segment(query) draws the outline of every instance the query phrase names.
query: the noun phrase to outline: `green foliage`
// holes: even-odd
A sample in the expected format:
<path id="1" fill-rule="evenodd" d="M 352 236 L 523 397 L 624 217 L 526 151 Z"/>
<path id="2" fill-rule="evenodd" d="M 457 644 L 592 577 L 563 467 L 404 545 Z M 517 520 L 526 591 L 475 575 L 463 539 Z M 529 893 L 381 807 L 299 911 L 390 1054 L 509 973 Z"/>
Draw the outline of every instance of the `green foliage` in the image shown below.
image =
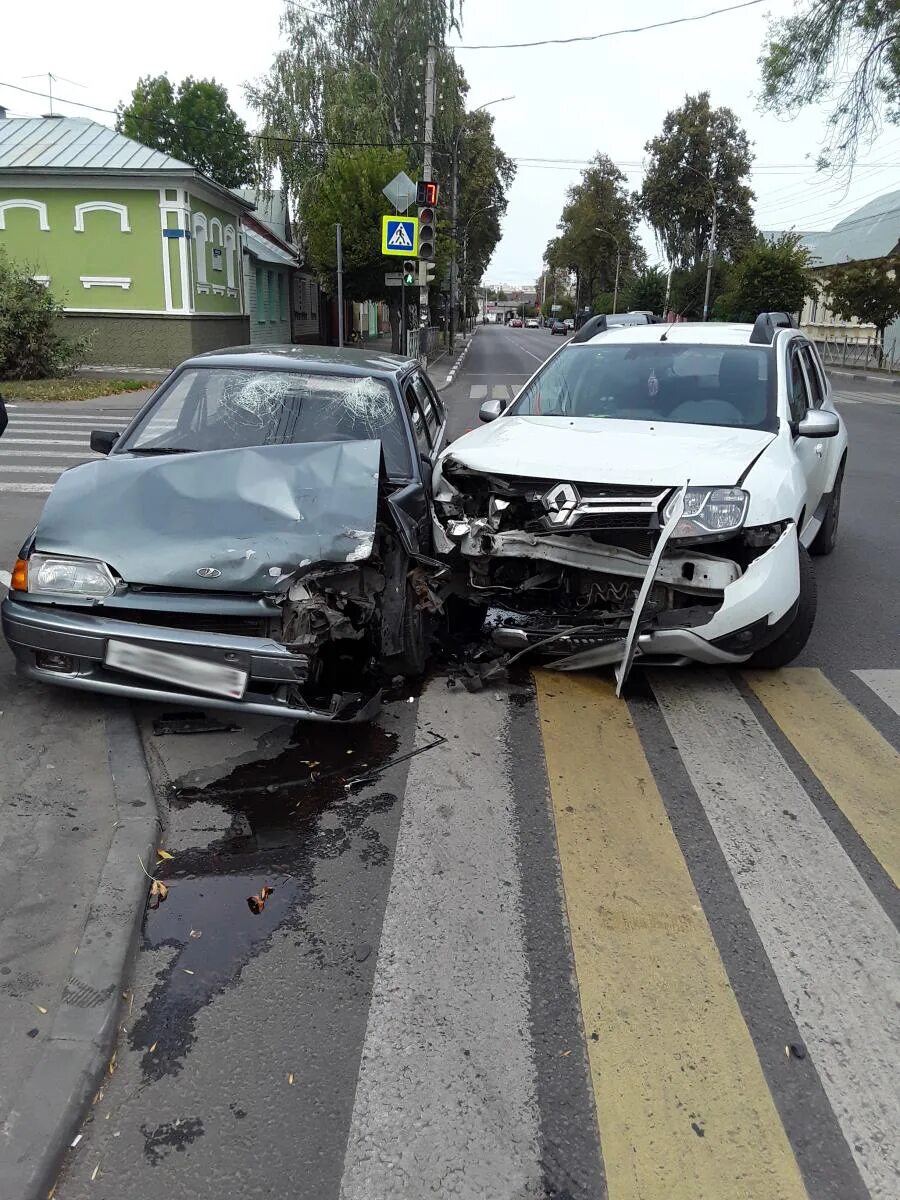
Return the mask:
<path id="1" fill-rule="evenodd" d="M 249 134 L 244 123 L 230 105 L 226 89 L 213 80 L 184 78 L 175 89 L 166 75 L 139 78 L 128 104 L 118 106 L 116 126 L 118 131 L 146 145 L 189 163 L 208 177 L 225 187 L 232 188 L 248 183 L 254 176 L 254 161 Z"/>
<path id="2" fill-rule="evenodd" d="M 702 320 L 707 270 L 705 263 L 695 266 L 673 271 L 670 299 L 670 309 L 688 320 Z M 713 265 L 710 293 L 710 307 L 714 319 L 719 319 L 715 307 L 716 300 L 726 288 L 731 272 L 729 265 L 716 258 Z"/>
<path id="3" fill-rule="evenodd" d="M 667 274 L 659 267 L 651 267 L 644 271 L 630 282 L 625 292 L 624 303 L 626 310 L 639 311 L 649 311 L 657 315 L 663 315 L 667 288 Z"/>
<path id="4" fill-rule="evenodd" d="M 863 323 L 875 325 L 881 339 L 886 327 L 900 315 L 900 261 L 878 260 L 869 263 L 855 262 L 832 269 L 825 274 L 825 300 L 832 312 L 845 320 L 856 319 Z"/>
<path id="5" fill-rule="evenodd" d="M 681 268 L 698 266 L 706 257 L 711 234 L 714 203 L 717 211 L 717 250 L 724 258 L 733 259 L 754 236 L 751 203 L 755 196 L 745 182 L 754 158 L 748 137 L 730 108 L 711 108 L 708 91 L 695 96 L 687 96 L 683 105 L 667 114 L 661 134 L 645 145 L 650 158 L 640 195 L 641 209 L 655 232 L 659 246 L 669 262 Z"/>
<path id="6" fill-rule="evenodd" d="M 815 287 L 810 271 L 809 252 L 802 246 L 798 234 L 785 234 L 771 243 L 760 237 L 735 262 L 715 309 L 715 315 L 727 320 L 754 321 L 760 312 L 784 312 L 795 314 L 801 311 L 807 297 L 814 293 Z"/>
<path id="7" fill-rule="evenodd" d="M 578 304 L 590 303 L 598 292 L 612 292 L 615 279 L 617 251 L 617 241 L 621 253 L 620 288 L 634 271 L 641 271 L 645 264 L 645 254 L 637 236 L 639 214 L 634 198 L 626 190 L 626 177 L 605 154 L 598 153 L 577 184 L 570 187 L 558 227 L 561 235 L 549 242 L 544 256 L 551 268 L 575 274 Z"/>
<path id="8" fill-rule="evenodd" d="M 86 338 L 66 339 L 59 333 L 59 323 L 63 315 L 63 309 L 48 289 L 31 278 L 31 272 L 15 265 L 0 250 L 0 379 L 36 379 L 69 373 L 78 365 L 87 350 L 88 343 Z"/>
<path id="9" fill-rule="evenodd" d="M 460 270 L 460 293 L 469 292 L 471 305 L 474 300 L 476 288 L 501 237 L 501 219 L 507 208 L 507 194 L 515 175 L 515 165 L 495 143 L 493 133 L 493 116 L 487 111 L 476 111 L 466 115 L 460 140 L 459 163 L 458 227 L 460 234 L 459 258 L 466 268 Z M 449 189 L 441 203 L 446 208 L 450 202 Z"/>
<path id="10" fill-rule="evenodd" d="M 815 103 L 830 103 L 829 136 L 822 165 L 852 166 L 860 143 L 877 131 L 883 111 L 892 123 L 900 123 L 900 0 L 807 0 L 803 10 L 771 22 L 767 43 L 760 61 L 763 86 L 762 104 L 771 111 L 793 117 L 799 108 Z"/>

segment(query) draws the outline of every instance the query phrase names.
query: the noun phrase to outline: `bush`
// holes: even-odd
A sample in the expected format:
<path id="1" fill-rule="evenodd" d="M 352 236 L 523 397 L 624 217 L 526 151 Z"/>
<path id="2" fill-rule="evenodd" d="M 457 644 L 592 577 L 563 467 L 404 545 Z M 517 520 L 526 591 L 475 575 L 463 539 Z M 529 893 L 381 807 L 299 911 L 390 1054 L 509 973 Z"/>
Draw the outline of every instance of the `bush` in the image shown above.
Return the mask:
<path id="1" fill-rule="evenodd" d="M 86 338 L 66 339 L 59 333 L 59 322 L 64 312 L 47 287 L 34 281 L 29 272 L 13 263 L 0 250 L 0 380 L 42 378 L 71 373 L 84 357 L 88 344 Z"/>

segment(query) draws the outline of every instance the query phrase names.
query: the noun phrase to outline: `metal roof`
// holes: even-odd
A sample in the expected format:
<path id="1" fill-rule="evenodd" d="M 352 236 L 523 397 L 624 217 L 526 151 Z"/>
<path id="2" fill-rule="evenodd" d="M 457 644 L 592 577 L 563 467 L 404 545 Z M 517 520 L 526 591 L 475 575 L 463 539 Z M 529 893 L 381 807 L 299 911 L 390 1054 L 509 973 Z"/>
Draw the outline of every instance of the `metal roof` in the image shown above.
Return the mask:
<path id="1" fill-rule="evenodd" d="M 256 233 L 245 225 L 243 230 L 247 249 L 252 256 L 262 261 L 282 265 L 297 266 L 297 256 L 287 252 L 266 238 Z"/>
<path id="2" fill-rule="evenodd" d="M 830 266 L 851 261 L 863 261 L 887 257 L 896 250 L 900 241 L 900 191 L 893 191 L 876 198 L 841 220 L 829 231 L 800 233 L 801 244 L 809 250 L 814 266 Z M 780 235 L 776 232 L 768 232 L 763 235 L 771 240 Z"/>

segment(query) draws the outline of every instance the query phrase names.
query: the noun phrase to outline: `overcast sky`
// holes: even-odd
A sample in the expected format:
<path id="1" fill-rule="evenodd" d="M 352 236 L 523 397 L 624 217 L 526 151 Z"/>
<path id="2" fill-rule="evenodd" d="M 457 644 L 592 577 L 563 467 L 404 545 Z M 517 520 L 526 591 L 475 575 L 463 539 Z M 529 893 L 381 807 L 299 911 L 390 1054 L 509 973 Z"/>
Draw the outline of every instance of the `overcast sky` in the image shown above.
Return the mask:
<path id="1" fill-rule="evenodd" d="M 872 197 L 900 188 L 900 128 L 889 126 L 862 160 L 849 187 L 817 174 L 813 168 L 824 127 L 823 112 L 810 109 L 789 122 L 758 113 L 755 95 L 759 87 L 758 57 L 764 40 L 768 4 L 703 21 L 589 43 L 510 50 L 458 50 L 458 55 L 470 82 L 470 108 L 506 94 L 516 98 L 493 107 L 497 141 L 512 158 L 564 159 L 575 163 L 520 164 L 498 247 L 486 278 L 492 282 L 533 282 L 540 271 L 544 247 L 555 231 L 567 187 L 579 179 L 579 165 L 601 150 L 624 166 L 631 186 L 639 185 L 645 142 L 659 132 L 664 116 L 688 94 L 709 89 L 713 104 L 733 107 L 753 142 L 758 162 L 752 176 L 760 228 L 828 228 Z M 199 0 L 172 13 L 122 0 L 43 0 L 39 6 L 6 1 L 0 41 L 0 101 L 16 116 L 46 112 L 47 100 L 14 91 L 8 83 L 46 92 L 48 70 L 61 78 L 53 87 L 57 95 L 110 109 L 128 95 L 138 75 L 167 72 L 176 81 L 185 75 L 214 76 L 229 89 L 233 105 L 252 122 L 240 85 L 266 70 L 277 47 L 282 0 L 258 0 L 242 6 Z M 728 4 L 732 0 L 644 0 L 627 6 L 576 0 L 465 0 L 462 43 L 498 43 L 573 36 L 702 13 Z M 57 103 L 56 110 L 112 123 L 112 116 Z"/>

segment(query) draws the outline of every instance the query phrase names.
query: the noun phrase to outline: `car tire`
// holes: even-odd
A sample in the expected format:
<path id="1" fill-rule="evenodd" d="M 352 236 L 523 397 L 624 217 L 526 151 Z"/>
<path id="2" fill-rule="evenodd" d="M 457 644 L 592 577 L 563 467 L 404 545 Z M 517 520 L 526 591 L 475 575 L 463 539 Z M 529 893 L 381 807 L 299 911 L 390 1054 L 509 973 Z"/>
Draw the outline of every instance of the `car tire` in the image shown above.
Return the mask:
<path id="1" fill-rule="evenodd" d="M 797 657 L 808 641 L 815 621 L 817 605 L 817 588 L 815 574 L 808 551 L 801 544 L 798 548 L 799 555 L 800 591 L 796 614 L 791 624 L 775 640 L 752 655 L 747 664 L 751 667 L 774 669 L 787 665 Z"/>
<path id="2" fill-rule="evenodd" d="M 411 586 L 407 585 L 404 611 L 401 626 L 403 649 L 399 654 L 385 657 L 383 661 L 384 670 L 392 676 L 419 677 L 425 673 L 427 657 L 427 624 L 426 615 L 419 606 L 417 598 Z"/>
<path id="3" fill-rule="evenodd" d="M 841 494 L 844 471 L 844 462 L 839 467 L 823 522 L 818 532 L 809 547 L 810 553 L 816 556 L 823 556 L 831 554 L 836 544 L 840 512 Z"/>

